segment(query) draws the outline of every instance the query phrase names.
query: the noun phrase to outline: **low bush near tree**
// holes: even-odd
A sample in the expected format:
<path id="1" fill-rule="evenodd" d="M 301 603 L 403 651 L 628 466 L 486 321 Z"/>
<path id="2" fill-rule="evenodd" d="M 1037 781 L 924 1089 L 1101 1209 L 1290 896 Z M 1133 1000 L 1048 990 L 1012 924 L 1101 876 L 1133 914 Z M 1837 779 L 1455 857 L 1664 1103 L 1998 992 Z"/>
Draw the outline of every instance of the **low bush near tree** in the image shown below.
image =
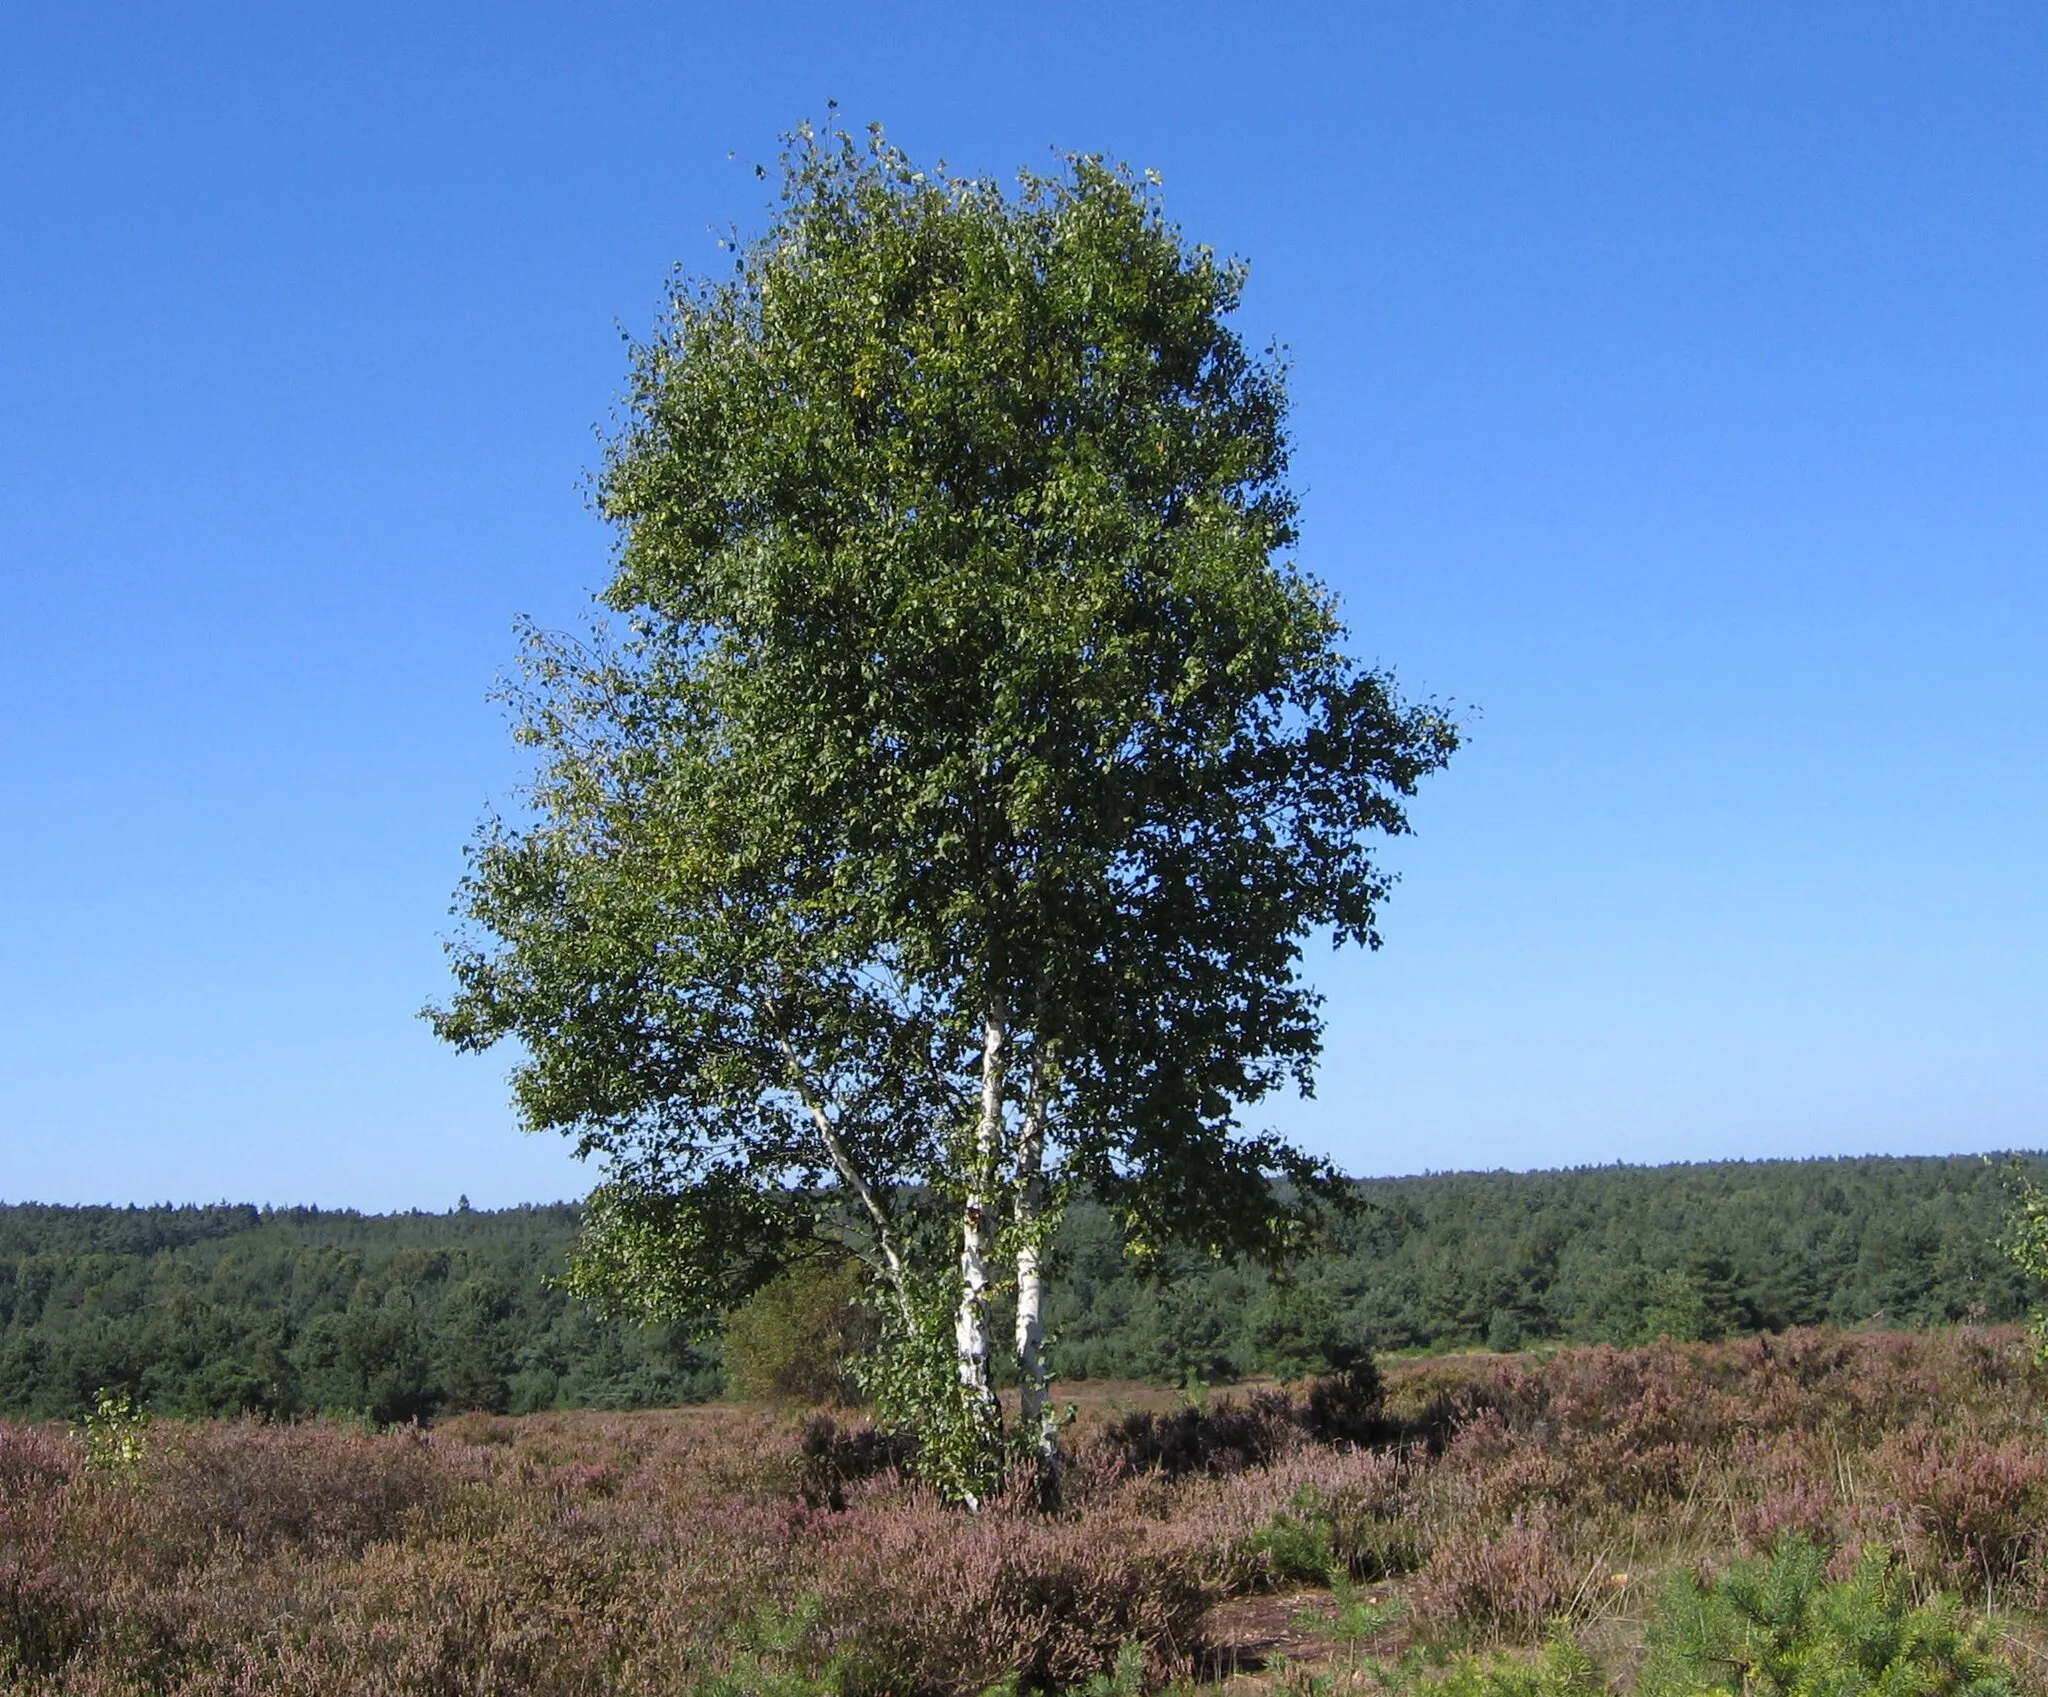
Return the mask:
<path id="1" fill-rule="evenodd" d="M 776 1276 L 726 1317 L 722 1359 L 727 1393 L 742 1400 L 782 1402 L 812 1406 L 846 1406 L 859 1399 L 855 1368 L 879 1339 L 879 1322 L 870 1297 L 870 1279 L 858 1263 L 846 1258 L 796 1263 Z"/>

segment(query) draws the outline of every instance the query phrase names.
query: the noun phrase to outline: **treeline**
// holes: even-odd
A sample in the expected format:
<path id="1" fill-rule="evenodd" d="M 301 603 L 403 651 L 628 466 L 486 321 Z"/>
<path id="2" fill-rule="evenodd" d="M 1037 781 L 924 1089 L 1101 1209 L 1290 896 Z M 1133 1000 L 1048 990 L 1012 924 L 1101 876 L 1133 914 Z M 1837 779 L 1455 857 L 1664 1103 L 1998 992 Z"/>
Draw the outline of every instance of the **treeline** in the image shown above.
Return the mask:
<path id="1" fill-rule="evenodd" d="M 1050 1316 L 1061 1375 L 1217 1382 L 1259 1374 L 1295 1375 L 1377 1352 L 1700 1338 L 1813 1323 L 1907 1326 L 2017 1319 L 2032 1294 L 1996 1248 L 2006 1197 L 1993 1162 L 1970 1157 L 1774 1162 L 1423 1177 L 1362 1183 L 1365 1210 L 1287 1280 L 1182 1254 L 1134 1265 L 1101 1209 L 1075 1207 L 1060 1241 Z M 395 1216 L 236 1206 L 114 1209 L 0 1205 L 0 1415 L 76 1415 L 101 1387 L 128 1387 L 164 1414 L 359 1412 L 383 1421 L 427 1417 L 450 1408 L 650 1407 L 716 1395 L 722 1385 L 716 1339 L 605 1322 L 553 1285 L 579 1220 L 574 1205 Z"/>
<path id="2" fill-rule="evenodd" d="M 1169 1255 L 1158 1278 L 1135 1278 L 1100 1211 L 1076 1210 L 1053 1313 L 1065 1375 L 1209 1380 L 1310 1370 L 1357 1350 L 1517 1349 L 1554 1342 L 1640 1343 L 1664 1334 L 1687 1341 L 1819 1323 L 1912 1327 L 2021 1318 L 2034 1294 L 1998 1247 L 2008 1198 L 1998 1156 L 1757 1162 L 1432 1176 L 1361 1183 L 1367 1210 L 1289 1281 Z"/>
<path id="3" fill-rule="evenodd" d="M 611 1325 L 553 1286 L 580 1215 L 572 1205 L 376 1216 L 312 1208 L 273 1210 L 241 1206 L 124 1208 L 0 1205 L 0 1415 L 75 1415 L 101 1387 L 127 1387 L 163 1414 L 351 1412 L 390 1422 L 427 1417 L 447 1407 L 526 1411 L 562 1406 L 643 1407 L 705 1398 L 720 1388 L 715 1359 L 683 1334 Z"/>

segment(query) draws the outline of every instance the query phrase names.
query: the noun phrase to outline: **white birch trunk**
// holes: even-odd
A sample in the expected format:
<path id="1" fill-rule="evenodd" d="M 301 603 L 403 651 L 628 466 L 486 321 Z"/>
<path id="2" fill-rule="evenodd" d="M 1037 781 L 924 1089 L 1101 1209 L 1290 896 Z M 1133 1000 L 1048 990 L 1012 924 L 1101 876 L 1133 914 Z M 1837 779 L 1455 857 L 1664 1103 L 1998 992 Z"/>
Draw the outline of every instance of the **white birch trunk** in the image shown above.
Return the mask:
<path id="1" fill-rule="evenodd" d="M 1042 1466 L 1057 1467 L 1058 1449 L 1049 1392 L 1050 1376 L 1044 1352 L 1043 1319 L 1045 1287 L 1042 1250 L 1037 1238 L 1043 1210 L 1044 1109 L 1041 1062 L 1034 1053 L 1029 1097 L 1018 1149 L 1016 1308 L 1015 1344 L 1020 1368 L 1021 1389 L 1019 1429 L 1029 1437 Z"/>
<path id="2" fill-rule="evenodd" d="M 1044 1285 L 1040 1253 L 1036 1245 L 1028 1243 L 1019 1245 L 1017 1257 L 1017 1311 L 1015 1337 L 1021 1376 L 1020 1428 L 1034 1433 L 1043 1451 L 1043 1431 L 1047 1407 L 1048 1376 L 1043 1355 L 1043 1305 Z"/>
<path id="3" fill-rule="evenodd" d="M 960 1301 L 956 1316 L 956 1366 L 961 1384 L 971 1402 L 993 1419 L 1000 1420 L 992 1373 L 992 1335 L 988 1312 L 988 1293 L 995 1241 L 992 1189 L 1001 1155 L 1008 1034 L 1006 1010 L 998 1002 L 985 1016 L 981 1107 L 977 1122 L 973 1167 L 963 1208 Z"/>

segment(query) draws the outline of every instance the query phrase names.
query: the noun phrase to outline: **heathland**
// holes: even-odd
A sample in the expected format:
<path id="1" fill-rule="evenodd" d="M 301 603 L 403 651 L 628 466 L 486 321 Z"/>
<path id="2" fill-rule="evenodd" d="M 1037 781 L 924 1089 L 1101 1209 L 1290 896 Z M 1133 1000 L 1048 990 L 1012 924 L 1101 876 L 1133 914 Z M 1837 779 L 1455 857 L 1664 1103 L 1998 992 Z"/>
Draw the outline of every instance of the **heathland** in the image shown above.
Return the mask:
<path id="1" fill-rule="evenodd" d="M 1068 1466 L 1056 1506 L 1023 1488 L 972 1513 L 943 1505 L 903 1471 L 904 1447 L 856 1419 L 743 1407 L 452 1417 L 433 1426 L 103 1419 L 88 1430 L 0 1422 L 0 1690 L 49 1697 L 273 1693 L 325 1697 L 655 1697 L 958 1697 L 993 1691 L 1365 1691 L 1392 1697 L 1868 1697 L 2004 1697 L 2035 1688 L 2040 1611 L 2048 1599 L 2048 1376 L 2014 1328 L 1810 1330 L 1722 1342 L 1440 1358 L 1230 1395 L 1098 1399 L 1064 1433 Z"/>

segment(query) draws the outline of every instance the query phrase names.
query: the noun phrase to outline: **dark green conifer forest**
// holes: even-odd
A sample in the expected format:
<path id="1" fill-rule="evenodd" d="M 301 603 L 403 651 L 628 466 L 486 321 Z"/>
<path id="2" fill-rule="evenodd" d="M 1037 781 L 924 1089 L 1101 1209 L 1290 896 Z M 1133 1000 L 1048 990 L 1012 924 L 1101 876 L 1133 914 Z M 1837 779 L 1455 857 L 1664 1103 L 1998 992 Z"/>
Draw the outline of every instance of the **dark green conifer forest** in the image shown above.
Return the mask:
<path id="1" fill-rule="evenodd" d="M 1180 1253 L 1134 1266 L 1101 1210 L 1078 1205 L 1062 1232 L 1050 1316 L 1061 1376 L 1217 1383 L 1254 1375 L 1297 1376 L 1371 1352 L 1531 1348 L 1554 1342 L 1702 1339 L 1815 1323 L 1909 1327 L 2020 1318 L 2032 1293 L 1997 1247 L 2007 1199 L 1995 1160 L 1961 1157 L 1746 1163 L 1435 1176 L 1361 1183 L 1369 1208 L 1286 1280 Z M 716 1336 L 605 1322 L 554 1285 L 580 1218 L 575 1205 L 391 1215 L 238 1206 L 119 1208 L 0 1205 L 0 1416 L 77 1416 L 101 1388 L 128 1388 L 164 1415 L 342 1413 L 395 1422 L 465 1408 L 643 1407 L 708 1398 L 723 1389 Z"/>
<path id="2" fill-rule="evenodd" d="M 573 1405 L 646 1406 L 704 1398 L 720 1387 L 714 1361 L 680 1337 L 608 1326 L 550 1283 L 576 1230 L 580 1210 L 570 1205 L 376 1216 L 311 1208 L 261 1210 L 248 1206 L 118 1208 L 0 1207 L 0 1415 L 76 1414 L 101 1387 L 129 1387 L 162 1414 L 357 1412 L 383 1422 L 427 1417 L 447 1407 L 517 1411 Z"/>

